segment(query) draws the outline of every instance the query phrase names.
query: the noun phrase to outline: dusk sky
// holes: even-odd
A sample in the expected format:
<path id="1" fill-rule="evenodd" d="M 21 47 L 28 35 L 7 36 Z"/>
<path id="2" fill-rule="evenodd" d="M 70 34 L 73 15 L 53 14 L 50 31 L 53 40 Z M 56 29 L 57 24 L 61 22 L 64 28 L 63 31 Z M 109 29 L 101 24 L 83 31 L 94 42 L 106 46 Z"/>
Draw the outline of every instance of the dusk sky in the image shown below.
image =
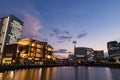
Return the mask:
<path id="1" fill-rule="evenodd" d="M 73 43 L 72 43 L 74 40 L 77 41 L 76 47 L 88 47 L 92 48 L 96 50 L 104 50 L 104 52 L 107 52 L 107 42 L 115 40 L 120 41 L 120 0 L 0 0 L 0 17 L 3 17 L 12 14 L 24 21 L 23 32 L 23 37 L 29 37 L 40 40 L 41 41 L 46 41 L 53 46 L 54 50 L 59 52 L 60 51 L 64 53 L 65 51 L 69 52 L 69 51 L 73 52 Z"/>

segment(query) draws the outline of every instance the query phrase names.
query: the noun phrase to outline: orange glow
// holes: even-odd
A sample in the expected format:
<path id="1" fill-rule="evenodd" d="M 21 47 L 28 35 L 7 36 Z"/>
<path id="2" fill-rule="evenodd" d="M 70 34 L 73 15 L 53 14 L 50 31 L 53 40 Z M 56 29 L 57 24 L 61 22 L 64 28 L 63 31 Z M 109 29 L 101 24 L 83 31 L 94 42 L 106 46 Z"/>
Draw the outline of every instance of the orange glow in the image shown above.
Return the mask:
<path id="1" fill-rule="evenodd" d="M 46 57 L 50 59 L 52 57 L 49 55 Z"/>
<path id="2" fill-rule="evenodd" d="M 20 42 L 16 42 L 16 43 L 24 45 L 29 45 L 31 43 L 26 41 L 22 41 Z"/>
<path id="3" fill-rule="evenodd" d="M 20 54 L 20 57 L 23 58 L 27 58 L 28 55 L 26 54 Z"/>

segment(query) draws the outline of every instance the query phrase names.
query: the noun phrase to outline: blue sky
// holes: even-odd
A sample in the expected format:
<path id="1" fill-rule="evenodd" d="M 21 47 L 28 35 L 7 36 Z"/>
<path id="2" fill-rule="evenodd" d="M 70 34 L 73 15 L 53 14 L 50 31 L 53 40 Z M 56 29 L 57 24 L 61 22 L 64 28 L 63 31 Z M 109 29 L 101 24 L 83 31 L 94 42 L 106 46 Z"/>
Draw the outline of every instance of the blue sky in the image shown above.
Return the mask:
<path id="1" fill-rule="evenodd" d="M 107 51 L 107 47 L 106 45 L 108 41 L 110 41 L 115 40 L 120 41 L 120 15 L 120 4 L 119 6 L 120 1 L 118 0 L 70 0 L 1 0 L 0 5 L 0 17 L 6 16 L 12 14 L 24 21 L 23 33 L 23 37 L 29 37 L 43 41 L 47 41 L 53 46 L 55 50 L 61 50 L 69 52 L 69 51 L 73 52 L 73 43 L 72 43 L 75 39 L 77 42 L 77 47 L 88 47 L 92 48 L 96 50 L 105 50 L 106 53 Z"/>

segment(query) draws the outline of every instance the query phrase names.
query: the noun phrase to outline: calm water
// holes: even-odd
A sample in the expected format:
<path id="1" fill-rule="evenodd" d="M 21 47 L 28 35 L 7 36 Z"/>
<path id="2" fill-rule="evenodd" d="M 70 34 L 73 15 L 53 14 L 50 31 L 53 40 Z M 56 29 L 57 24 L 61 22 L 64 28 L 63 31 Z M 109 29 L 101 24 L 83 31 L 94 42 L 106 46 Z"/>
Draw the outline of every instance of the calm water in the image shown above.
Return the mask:
<path id="1" fill-rule="evenodd" d="M 25 69 L 12 71 L 8 71 L 1 73 L 0 74 L 0 80 L 120 80 L 120 69 L 107 68 L 99 67 L 54 67 L 52 68 L 43 68 L 29 69 Z"/>

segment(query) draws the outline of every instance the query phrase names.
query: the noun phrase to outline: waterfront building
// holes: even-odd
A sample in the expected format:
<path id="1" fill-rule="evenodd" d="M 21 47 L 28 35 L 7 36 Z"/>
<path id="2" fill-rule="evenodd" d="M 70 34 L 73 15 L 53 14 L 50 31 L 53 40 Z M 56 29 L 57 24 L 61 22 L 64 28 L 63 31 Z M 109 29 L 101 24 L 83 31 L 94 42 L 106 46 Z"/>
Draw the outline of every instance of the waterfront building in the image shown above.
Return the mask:
<path id="1" fill-rule="evenodd" d="M 120 46 L 118 42 L 116 41 L 111 41 L 107 43 L 108 52 L 109 56 L 111 56 L 115 54 L 119 54 L 120 52 Z"/>
<path id="2" fill-rule="evenodd" d="M 93 53 L 93 49 L 92 48 L 82 47 L 75 47 L 75 55 L 79 57 L 85 57 L 90 54 Z"/>
<path id="3" fill-rule="evenodd" d="M 54 51 L 52 46 L 48 44 L 47 45 L 47 50 L 46 48 L 47 54 L 46 53 L 45 58 L 52 59 L 54 58 L 53 54 L 53 50 Z"/>
<path id="4" fill-rule="evenodd" d="M 9 45 L 6 45 L 5 47 L 3 59 L 4 64 L 5 63 L 9 62 L 8 63 L 12 63 L 14 61 L 16 62 L 14 63 L 29 64 L 42 64 L 44 60 L 49 60 L 53 59 L 52 60 L 56 58 L 53 56 L 53 50 L 52 46 L 47 43 L 48 42 L 43 42 L 29 38 L 23 38 L 25 39 L 20 39 L 13 44 Z M 9 57 L 9 58 L 11 62 L 10 62 L 7 61 L 8 57 Z M 10 49 L 11 46 L 11 49 L 14 49 L 12 50 L 10 50 Z M 7 56 L 7 55 L 11 55 L 12 56 Z"/>
<path id="5" fill-rule="evenodd" d="M 89 61 L 93 60 L 94 54 L 93 56 L 94 50 L 92 48 L 82 47 L 75 47 L 75 55 L 77 59 L 79 62 L 87 60 L 91 60 Z"/>
<path id="6" fill-rule="evenodd" d="M 104 58 L 104 51 L 102 50 L 94 50 L 94 58 L 97 59 Z"/>
<path id="7" fill-rule="evenodd" d="M 102 50 L 94 50 L 94 60 L 97 62 L 105 62 L 104 53 L 104 51 Z"/>
<path id="8" fill-rule="evenodd" d="M 8 16 L 5 17 L 1 18 L 0 19 L 0 52 L 2 54 L 0 54 L 2 58 L 2 55 L 5 45 L 13 44 L 14 42 L 21 38 L 22 34 L 23 21 L 16 17 L 12 15 Z"/>
<path id="9" fill-rule="evenodd" d="M 27 56 L 24 56 L 20 59 L 25 59 L 27 64 L 33 63 L 33 62 L 37 64 L 38 62 L 38 65 L 41 60 L 42 62 L 43 54 L 43 44 L 42 46 L 41 41 L 36 40 L 29 38 L 23 38 L 25 39 L 21 39 L 16 42 L 16 44 L 24 45 L 25 46 L 29 46 L 26 48 L 26 52 L 22 53 L 25 54 L 27 54 Z M 28 58 L 26 58 L 26 57 L 27 57 Z M 21 61 L 22 61 L 23 60 L 21 60 Z M 25 58 L 24 58 L 24 57 L 25 57 Z"/>
<path id="10" fill-rule="evenodd" d="M 23 52 L 26 52 L 26 48 L 28 48 L 28 46 L 25 46 L 17 44 L 8 44 L 10 45 L 5 45 L 5 47 L 3 53 L 4 53 L 2 59 L 3 57 L 2 62 L 4 64 L 14 64 L 19 63 L 21 57 L 22 59 L 24 55 L 24 58 L 28 57 L 26 56 L 28 55 Z"/>
<path id="11" fill-rule="evenodd" d="M 76 57 L 79 62 L 82 61 L 86 61 L 91 62 L 99 60 L 99 61 L 103 61 L 104 59 L 104 51 L 102 50 L 93 50 L 92 48 L 82 47 L 75 47 L 75 52 L 74 57 L 75 55 L 74 60 L 75 58 Z"/>
<path id="12" fill-rule="evenodd" d="M 53 53 L 54 53 L 54 50 L 52 46 L 46 42 L 42 42 L 43 48 L 43 61 L 47 64 L 51 64 L 51 62 L 56 62 L 57 58 L 55 57 Z"/>
<path id="13" fill-rule="evenodd" d="M 119 60 L 120 62 L 119 58 L 120 60 L 120 43 L 116 41 L 111 41 L 107 43 L 107 46 L 109 57 L 115 59 L 116 61 L 116 62 L 120 63 Z"/>

